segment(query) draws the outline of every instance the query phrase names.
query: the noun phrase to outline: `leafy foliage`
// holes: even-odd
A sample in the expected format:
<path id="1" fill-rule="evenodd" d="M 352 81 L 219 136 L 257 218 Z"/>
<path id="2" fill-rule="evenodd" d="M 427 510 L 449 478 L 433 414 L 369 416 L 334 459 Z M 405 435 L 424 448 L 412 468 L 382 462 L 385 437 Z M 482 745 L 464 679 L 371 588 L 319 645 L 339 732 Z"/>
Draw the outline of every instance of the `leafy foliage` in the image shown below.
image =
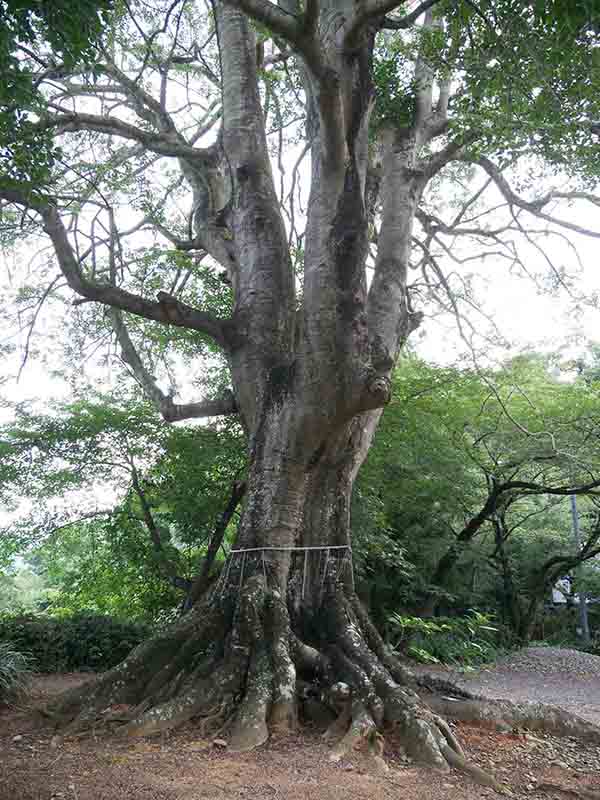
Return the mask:
<path id="1" fill-rule="evenodd" d="M 498 655 L 499 645 L 499 631 L 491 615 L 472 610 L 464 617 L 454 617 L 424 618 L 392 614 L 389 619 L 391 636 L 395 649 L 422 663 L 434 663 L 453 664 L 468 667 L 492 661 Z"/>
<path id="2" fill-rule="evenodd" d="M 182 598 L 172 579 L 193 577 L 217 521 L 228 502 L 234 481 L 242 476 L 245 464 L 242 433 L 236 425 L 169 427 L 160 422 L 151 406 L 127 398 L 94 396 L 91 392 L 86 400 L 56 406 L 51 413 L 33 413 L 21 407 L 16 413 L 16 422 L 0 431 L 0 495 L 14 500 L 15 495 L 37 503 L 6 530 L 0 541 L 0 558 L 7 567 L 16 554 L 27 554 L 28 563 L 48 586 L 47 602 L 54 609 L 77 611 L 92 609 L 101 613 L 153 619 L 164 609 L 174 607 Z M 106 502 L 99 507 L 98 494 L 106 496 Z"/>
<path id="3" fill-rule="evenodd" d="M 13 564 L 3 575 L 0 571 L 0 613 L 7 612 L 13 613 L 20 612 L 26 613 L 38 610 L 40 603 L 45 603 L 48 588 L 43 577 L 26 564 Z"/>
<path id="4" fill-rule="evenodd" d="M 449 30 L 445 48 L 435 51 L 445 70 L 450 62 L 463 76 L 462 85 L 454 100 L 456 125 L 463 130 L 475 128 L 483 133 L 476 147 L 489 155 L 515 153 L 525 149 L 572 173 L 578 170 L 587 175 L 598 175 L 594 155 L 596 147 L 590 134 L 590 124 L 600 117 L 596 87 L 600 64 L 597 50 L 593 45 L 598 36 L 593 22 L 598 19 L 598 4 L 594 0 L 571 4 L 553 0 L 537 0 L 518 4 L 511 0 L 497 4 L 490 0 L 477 5 L 452 3 L 448 10 Z"/>
<path id="5" fill-rule="evenodd" d="M 544 564 L 574 556 L 568 497 L 532 494 L 517 486 L 563 487 L 589 483 L 600 475 L 595 439 L 600 411 L 597 386 L 587 380 L 558 380 L 550 370 L 551 364 L 537 355 L 513 359 L 501 369 L 487 373 L 431 367 L 415 359 L 406 359 L 396 374 L 394 398 L 384 415 L 372 450 L 360 476 L 357 503 L 376 503 L 380 528 L 401 552 L 410 569 L 388 571 L 383 561 L 374 560 L 367 582 L 366 595 L 378 599 L 376 612 L 382 620 L 399 609 L 428 610 L 435 608 L 460 611 L 473 606 L 497 609 L 509 625 L 517 622 L 507 617 L 506 592 L 510 585 L 525 609 L 537 610 L 550 590 Z M 594 535 L 597 511 L 591 499 L 579 499 L 585 536 Z M 495 485 L 515 484 L 483 513 Z M 503 525 L 500 541 L 496 528 Z"/>
<path id="6" fill-rule="evenodd" d="M 90 60 L 108 22 L 114 0 L 42 0 L 36 3 L 25 0 L 0 0 L 0 73 L 3 77 L 0 87 L 0 179 L 26 181 L 33 188 L 39 188 L 39 183 L 45 181 L 60 152 L 48 133 L 35 127 L 36 117 L 43 113 L 46 104 L 23 54 L 35 59 L 51 50 L 58 74 L 78 62 Z"/>
<path id="7" fill-rule="evenodd" d="M 43 581 L 46 588 L 44 602 L 39 605 L 48 613 L 61 616 L 88 612 L 142 621 L 157 619 L 165 609 L 177 607 L 181 600 L 181 593 L 160 575 L 157 569 L 157 559 L 143 531 L 119 528 L 118 521 L 109 520 L 104 523 L 92 522 L 82 525 L 70 525 L 52 535 L 32 550 L 26 559 Z"/>
<path id="8" fill-rule="evenodd" d="M 422 70 L 434 74 L 440 83 L 447 79 L 453 80 L 451 130 L 478 138 L 470 149 L 471 157 L 481 153 L 508 161 L 526 151 L 530 159 L 535 154 L 564 171 L 596 178 L 598 174 L 595 142 L 590 134 L 592 124 L 600 119 L 600 105 L 597 89 L 600 62 L 597 48 L 600 7 L 597 0 L 532 0 L 528 2 L 483 0 L 477 4 L 468 2 L 443 2 L 432 11 L 436 22 L 433 26 L 412 28 L 408 33 L 387 33 L 378 40 L 374 58 L 373 75 L 377 96 L 374 131 L 387 124 L 409 127 L 417 109 L 421 78 L 413 75 L 412 66 L 419 57 Z"/>
<path id="9" fill-rule="evenodd" d="M 53 672 L 83 670 L 103 671 L 119 663 L 134 647 L 150 636 L 150 629 L 140 624 L 134 624 L 106 616 L 79 614 L 60 618 L 38 615 L 18 616 L 0 615 L 0 644 L 9 650 L 31 653 L 36 669 L 41 672 Z"/>

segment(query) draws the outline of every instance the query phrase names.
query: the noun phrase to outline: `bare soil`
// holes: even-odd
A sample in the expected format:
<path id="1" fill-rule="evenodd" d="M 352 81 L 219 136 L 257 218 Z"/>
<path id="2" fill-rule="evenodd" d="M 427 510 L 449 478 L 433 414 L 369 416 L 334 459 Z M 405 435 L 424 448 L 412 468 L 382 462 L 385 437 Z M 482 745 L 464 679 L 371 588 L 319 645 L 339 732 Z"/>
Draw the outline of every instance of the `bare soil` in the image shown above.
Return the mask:
<path id="1" fill-rule="evenodd" d="M 26 707 L 0 709 L 0 800 L 224 800 L 243 798 L 250 800 L 381 800 L 385 798 L 413 800 L 478 800 L 496 795 L 493 790 L 475 784 L 461 772 L 438 773 L 415 766 L 405 757 L 391 735 L 385 742 L 385 758 L 391 770 L 379 775 L 360 752 L 336 765 L 329 760 L 330 750 L 316 730 L 305 727 L 299 735 L 273 741 L 249 754 L 233 755 L 222 744 L 201 738 L 192 723 L 171 736 L 133 740 L 104 735 L 64 738 L 47 726 L 40 726 L 31 711 L 57 693 L 90 677 L 85 674 L 37 676 Z M 513 798 L 588 798 L 600 797 L 600 747 L 523 731 L 502 733 L 460 724 L 456 729 L 471 760 L 495 773 Z M 589 663 L 592 672 L 573 665 L 582 654 L 560 656 L 561 674 L 557 673 L 551 648 L 539 657 L 526 656 L 530 664 L 526 668 L 515 653 L 513 666 L 518 686 L 525 692 L 523 699 L 541 700 L 539 687 L 549 683 L 540 673 L 539 660 L 552 678 L 552 701 L 574 710 L 586 711 L 586 696 L 593 715 L 600 711 L 600 658 Z M 511 673 L 510 660 L 471 676 L 454 675 L 475 691 L 484 689 L 490 696 L 507 696 L 497 691 L 514 692 L 516 686 L 505 683 Z"/>

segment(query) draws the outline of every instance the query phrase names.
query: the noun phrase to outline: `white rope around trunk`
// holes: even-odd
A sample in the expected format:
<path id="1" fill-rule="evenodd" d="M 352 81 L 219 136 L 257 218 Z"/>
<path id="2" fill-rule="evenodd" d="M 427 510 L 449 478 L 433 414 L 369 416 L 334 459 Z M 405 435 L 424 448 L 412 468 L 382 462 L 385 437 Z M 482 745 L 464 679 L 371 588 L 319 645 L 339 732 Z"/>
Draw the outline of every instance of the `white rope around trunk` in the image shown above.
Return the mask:
<path id="1" fill-rule="evenodd" d="M 321 550 L 342 550 L 340 549 L 352 550 L 351 545 L 339 545 L 335 546 L 329 545 L 324 546 L 269 546 L 253 548 L 243 548 L 230 550 L 229 555 L 248 552 L 255 552 L 268 550 L 285 551 L 298 551 Z"/>
<path id="2" fill-rule="evenodd" d="M 241 555 L 241 562 L 239 567 L 238 590 L 243 586 L 244 574 L 249 554 L 260 554 L 263 574 L 267 575 L 267 563 L 265 559 L 265 552 L 277 552 L 304 553 L 302 568 L 301 597 L 304 599 L 308 583 L 309 563 L 309 555 L 314 552 L 319 552 L 319 563 L 317 572 L 320 576 L 320 593 L 323 594 L 328 570 L 336 561 L 335 568 L 341 576 L 347 565 L 350 572 L 351 587 L 354 588 L 354 577 L 352 553 L 352 547 L 348 545 L 325 545 L 323 546 L 271 546 L 231 549 L 227 557 L 227 563 L 222 570 L 213 592 L 213 597 L 217 594 L 223 595 L 229 586 L 229 578 L 233 561 L 236 556 Z M 331 558 L 331 551 L 341 552 L 345 550 L 341 559 Z"/>

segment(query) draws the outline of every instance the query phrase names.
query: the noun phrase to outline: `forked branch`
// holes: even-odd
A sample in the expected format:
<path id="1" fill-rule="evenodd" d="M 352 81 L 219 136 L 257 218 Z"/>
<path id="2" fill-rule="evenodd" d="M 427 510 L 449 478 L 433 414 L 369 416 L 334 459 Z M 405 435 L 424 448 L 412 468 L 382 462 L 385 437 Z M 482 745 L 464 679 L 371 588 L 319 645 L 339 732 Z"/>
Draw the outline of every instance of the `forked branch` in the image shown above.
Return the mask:
<path id="1" fill-rule="evenodd" d="M 493 180 L 499 190 L 509 205 L 518 207 L 549 223 L 559 226 L 585 236 L 595 238 L 600 238 L 600 232 L 589 229 L 547 213 L 543 210 L 553 199 L 583 199 L 596 205 L 600 205 L 600 198 L 587 193 L 575 192 L 571 194 L 567 192 L 550 192 L 536 200 L 528 201 L 516 194 L 502 173 L 502 170 L 486 157 L 480 156 L 475 163 L 479 164 Z"/>
<path id="2" fill-rule="evenodd" d="M 272 3 L 267 0 L 228 0 L 229 4 L 238 7 L 253 19 L 263 24 L 290 43 L 298 43 L 303 28 L 300 19 L 295 15 Z"/>

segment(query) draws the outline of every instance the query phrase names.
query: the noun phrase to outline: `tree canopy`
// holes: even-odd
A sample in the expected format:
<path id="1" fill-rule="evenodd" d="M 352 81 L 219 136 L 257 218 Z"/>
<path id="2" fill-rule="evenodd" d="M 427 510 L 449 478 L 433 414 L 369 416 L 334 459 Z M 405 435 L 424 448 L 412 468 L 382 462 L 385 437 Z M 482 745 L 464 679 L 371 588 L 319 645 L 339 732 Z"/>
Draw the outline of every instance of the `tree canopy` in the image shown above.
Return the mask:
<path id="1" fill-rule="evenodd" d="M 4 78 L 0 87 L 0 171 L 5 179 L 24 180 L 33 185 L 44 180 L 61 153 L 50 137 L 36 127 L 35 117 L 47 109 L 46 98 L 39 86 L 43 78 L 52 79 L 52 72 L 59 74 L 81 62 L 90 63 L 105 26 L 109 25 L 109 13 L 113 8 L 113 0 L 80 0 L 76 3 L 52 0 L 32 3 L 19 0 L 2 0 L 0 11 L 2 26 L 0 33 L 0 69 Z M 45 75 L 39 72 L 40 67 L 45 68 Z"/>

